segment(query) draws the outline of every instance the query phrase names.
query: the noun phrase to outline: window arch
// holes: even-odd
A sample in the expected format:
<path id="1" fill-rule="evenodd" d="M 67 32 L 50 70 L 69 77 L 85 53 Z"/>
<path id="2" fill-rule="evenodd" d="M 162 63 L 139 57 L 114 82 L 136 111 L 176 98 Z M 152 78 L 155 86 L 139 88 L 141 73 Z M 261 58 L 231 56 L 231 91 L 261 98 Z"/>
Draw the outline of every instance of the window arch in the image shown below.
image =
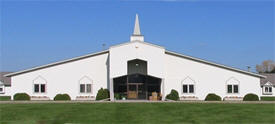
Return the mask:
<path id="1" fill-rule="evenodd" d="M 195 93 L 195 82 L 192 78 L 188 77 L 186 77 L 186 78 L 182 80 L 181 84 L 182 90 L 181 89 L 182 93 L 183 94 L 191 94 Z"/>
<path id="2" fill-rule="evenodd" d="M 268 95 L 272 95 L 272 87 L 273 87 L 272 83 L 270 83 L 269 81 L 264 84 L 262 90 L 263 88 L 263 94 Z"/>
<path id="3" fill-rule="evenodd" d="M 83 94 L 87 93 L 85 94 L 92 94 L 93 92 L 93 83 L 92 79 L 87 76 L 82 77 L 79 81 L 79 93 Z"/>
<path id="4" fill-rule="evenodd" d="M 46 87 L 47 83 L 46 79 L 41 76 L 36 77 L 33 81 L 33 92 L 36 93 L 46 93 Z"/>
<path id="5" fill-rule="evenodd" d="M 239 93 L 239 89 L 240 81 L 235 78 L 236 77 L 233 77 L 229 78 L 226 82 L 226 89 L 228 90 L 226 90 L 228 94 L 234 94 Z"/>

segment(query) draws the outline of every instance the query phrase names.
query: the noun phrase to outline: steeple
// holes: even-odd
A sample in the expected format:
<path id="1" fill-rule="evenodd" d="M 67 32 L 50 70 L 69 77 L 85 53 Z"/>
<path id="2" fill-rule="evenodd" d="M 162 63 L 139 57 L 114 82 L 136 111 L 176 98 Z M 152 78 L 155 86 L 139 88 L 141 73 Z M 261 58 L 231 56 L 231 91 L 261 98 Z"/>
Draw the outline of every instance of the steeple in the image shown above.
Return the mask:
<path id="1" fill-rule="evenodd" d="M 134 31 L 130 39 L 132 41 L 144 41 L 144 37 L 145 36 L 141 35 L 140 29 L 139 22 L 138 14 L 136 14 L 135 24 Z"/>
<path id="2" fill-rule="evenodd" d="M 133 35 L 141 35 L 139 24 L 139 21 L 138 14 L 136 14 L 135 25 Z"/>

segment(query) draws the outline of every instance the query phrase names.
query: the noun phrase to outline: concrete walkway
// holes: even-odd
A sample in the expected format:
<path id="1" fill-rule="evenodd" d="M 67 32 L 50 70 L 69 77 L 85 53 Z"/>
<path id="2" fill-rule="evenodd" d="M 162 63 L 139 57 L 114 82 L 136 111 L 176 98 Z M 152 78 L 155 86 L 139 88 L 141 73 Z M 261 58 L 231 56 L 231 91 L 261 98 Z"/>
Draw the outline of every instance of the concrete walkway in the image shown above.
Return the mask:
<path id="1" fill-rule="evenodd" d="M 70 101 L 0 101 L 0 104 L 32 104 L 43 103 L 51 104 L 66 103 L 70 104 L 75 103 L 190 103 L 207 104 L 215 103 L 222 104 L 275 104 L 275 101 L 198 101 L 200 100 L 194 101 L 158 101 L 140 100 L 126 100 L 108 101 L 80 101 L 72 100 Z"/>

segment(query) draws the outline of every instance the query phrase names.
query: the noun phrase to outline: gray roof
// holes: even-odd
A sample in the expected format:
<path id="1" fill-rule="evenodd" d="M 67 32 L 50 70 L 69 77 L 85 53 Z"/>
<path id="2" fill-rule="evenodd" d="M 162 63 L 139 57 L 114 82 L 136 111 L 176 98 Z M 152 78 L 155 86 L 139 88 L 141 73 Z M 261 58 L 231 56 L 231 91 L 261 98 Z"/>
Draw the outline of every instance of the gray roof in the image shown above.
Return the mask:
<path id="1" fill-rule="evenodd" d="M 268 82 L 270 82 L 274 87 L 275 85 L 275 73 L 262 73 L 260 74 L 266 76 L 266 78 L 263 78 L 259 81 L 261 82 L 261 86 Z"/>
<path id="2" fill-rule="evenodd" d="M 4 83 L 4 85 L 9 86 L 11 85 L 11 79 L 12 78 L 8 77 L 3 76 L 12 72 L 0 72 L 0 81 Z"/>

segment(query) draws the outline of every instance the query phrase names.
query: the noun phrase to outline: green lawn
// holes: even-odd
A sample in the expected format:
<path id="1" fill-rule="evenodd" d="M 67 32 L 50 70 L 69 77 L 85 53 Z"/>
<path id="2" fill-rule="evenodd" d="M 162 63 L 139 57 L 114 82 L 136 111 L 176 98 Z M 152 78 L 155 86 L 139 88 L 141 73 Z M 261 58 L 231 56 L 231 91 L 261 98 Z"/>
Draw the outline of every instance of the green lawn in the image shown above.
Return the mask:
<path id="1" fill-rule="evenodd" d="M 210 123 L 208 124 L 217 123 L 230 123 L 234 124 L 255 123 L 261 124 L 266 123 L 275 123 L 275 104 L 218 104 L 210 103 L 206 104 L 198 103 L 71 103 L 69 104 L 0 104 L 0 124 L 59 124 L 66 123 L 89 124 L 93 123 L 100 124 L 171 124 L 194 123 Z"/>
<path id="2" fill-rule="evenodd" d="M 261 101 L 275 101 L 275 97 L 261 97 Z"/>
<path id="3" fill-rule="evenodd" d="M 11 97 L 9 96 L 0 96 L 0 101 L 7 101 L 11 100 Z"/>

